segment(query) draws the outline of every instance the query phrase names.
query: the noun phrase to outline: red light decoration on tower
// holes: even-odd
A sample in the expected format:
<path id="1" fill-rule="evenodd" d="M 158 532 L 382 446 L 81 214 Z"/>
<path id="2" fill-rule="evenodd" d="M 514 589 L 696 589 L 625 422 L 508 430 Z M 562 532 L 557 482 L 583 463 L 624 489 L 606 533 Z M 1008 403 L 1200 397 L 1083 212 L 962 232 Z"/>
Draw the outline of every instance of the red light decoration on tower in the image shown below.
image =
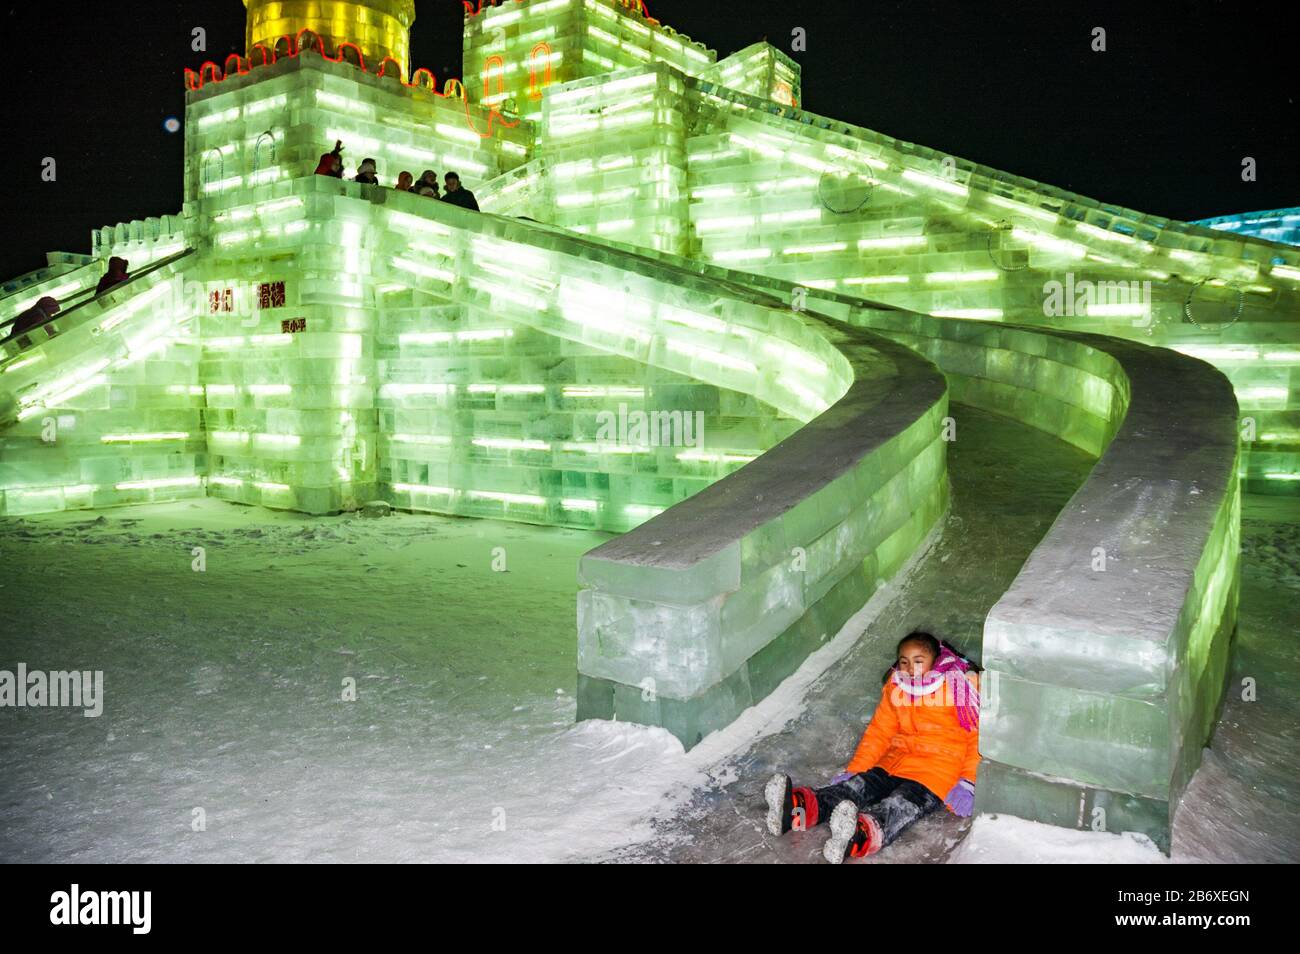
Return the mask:
<path id="1" fill-rule="evenodd" d="M 548 43 L 543 41 L 536 44 L 529 53 L 529 99 L 538 100 L 542 98 L 542 89 L 550 85 L 552 80 L 551 49 Z M 537 67 L 539 52 L 541 55 L 545 70 L 543 81 L 539 85 L 537 76 L 538 72 Z"/>
<path id="2" fill-rule="evenodd" d="M 200 67 L 198 73 L 200 87 L 206 81 L 215 82 L 220 82 L 225 78 L 220 68 L 214 61 L 205 61 Z M 205 80 L 205 73 L 208 79 Z"/>
<path id="3" fill-rule="evenodd" d="M 281 36 L 270 50 L 260 43 L 253 47 L 254 52 L 247 60 L 233 53 L 226 59 L 226 70 L 213 61 L 205 61 L 197 71 L 185 67 L 183 71 L 184 86 L 188 91 L 197 92 L 210 83 L 221 83 L 228 75 L 245 75 L 254 68 L 273 65 L 283 58 L 294 58 L 308 50 L 314 51 L 332 63 L 348 62 L 364 72 L 368 72 L 360 46 L 349 41 L 340 42 L 331 56 L 320 36 L 307 27 L 294 36 L 287 34 Z M 488 106 L 487 131 L 479 131 L 471 112 L 466 89 L 462 81 L 455 78 L 448 78 L 439 92 L 434 74 L 426 68 L 417 68 L 409 82 L 401 78 L 401 64 L 392 57 L 386 57 L 380 62 L 377 76 L 396 75 L 403 86 L 419 88 L 441 98 L 460 98 L 464 107 L 466 125 L 482 139 L 491 136 L 494 123 L 506 128 L 516 128 L 521 120 L 507 121 L 496 106 Z M 538 86 L 536 60 L 538 54 L 549 55 L 549 44 L 540 43 L 530 52 L 530 97 L 540 98 L 540 89 L 551 82 L 551 69 L 549 59 L 545 60 L 544 80 Z M 505 92 L 504 61 L 500 56 L 494 56 L 485 64 L 484 87 L 486 95 L 492 71 L 497 70 L 498 92 Z M 355 59 L 345 54 L 348 48 L 352 49 Z"/>
<path id="4" fill-rule="evenodd" d="M 485 58 L 482 75 L 483 83 L 483 97 L 485 101 L 491 94 L 489 90 L 493 68 L 496 67 L 497 94 L 505 94 L 505 68 L 504 59 L 499 55 L 492 55 Z"/>
<path id="5" fill-rule="evenodd" d="M 358 45 L 349 41 L 344 41 L 339 43 L 336 49 L 337 56 L 334 62 L 340 62 L 346 59 L 358 68 L 365 72 L 366 70 L 363 52 Z M 345 58 L 345 49 L 351 49 L 355 54 L 355 61 Z M 400 65 L 390 57 L 386 57 L 385 62 L 390 61 L 397 65 L 400 71 Z M 382 64 L 379 75 L 383 75 Z"/>

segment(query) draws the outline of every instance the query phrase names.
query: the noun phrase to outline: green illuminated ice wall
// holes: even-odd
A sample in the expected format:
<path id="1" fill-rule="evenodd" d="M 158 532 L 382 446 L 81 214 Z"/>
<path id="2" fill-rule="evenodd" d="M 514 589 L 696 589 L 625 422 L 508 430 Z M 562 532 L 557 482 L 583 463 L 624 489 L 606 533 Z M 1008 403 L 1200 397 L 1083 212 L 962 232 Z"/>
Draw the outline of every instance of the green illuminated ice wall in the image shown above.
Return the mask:
<path id="1" fill-rule="evenodd" d="M 350 47 L 338 31 L 392 4 L 341 3 L 325 38 L 308 28 L 250 45 L 247 55 L 186 72 L 186 175 L 181 213 L 95 231 L 91 257 L 52 253 L 47 267 L 0 287 L 0 322 L 49 293 L 65 304 L 55 322 L 6 343 L 0 361 L 0 512 L 15 515 L 203 495 L 311 513 L 334 513 L 380 497 L 400 508 L 620 531 L 579 566 L 579 715 L 664 724 L 690 746 L 773 690 L 915 552 L 942 517 L 948 497 L 942 423 L 950 399 L 1011 415 L 1098 455 L 1096 469 L 987 620 L 983 660 L 990 672 L 979 805 L 1072 826 L 1093 823 L 1092 807 L 1162 841 L 1219 701 L 1235 614 L 1239 488 L 1294 493 L 1300 479 L 1300 249 L 1120 209 L 804 111 L 798 64 L 763 42 L 723 58 L 653 19 L 638 0 L 519 0 L 465 12 L 464 78 L 437 89 L 429 70 L 407 70 L 402 16 Z M 481 215 L 389 188 L 400 171 L 457 170 L 485 211 Z M 1119 574 L 1086 574 L 1096 546 L 1159 574 L 1161 584 L 1139 602 Z M 313 176 L 316 159 L 342 138 L 349 166 L 374 157 L 381 186 Z M 133 280 L 97 298 L 91 292 L 109 254 L 130 259 Z"/>

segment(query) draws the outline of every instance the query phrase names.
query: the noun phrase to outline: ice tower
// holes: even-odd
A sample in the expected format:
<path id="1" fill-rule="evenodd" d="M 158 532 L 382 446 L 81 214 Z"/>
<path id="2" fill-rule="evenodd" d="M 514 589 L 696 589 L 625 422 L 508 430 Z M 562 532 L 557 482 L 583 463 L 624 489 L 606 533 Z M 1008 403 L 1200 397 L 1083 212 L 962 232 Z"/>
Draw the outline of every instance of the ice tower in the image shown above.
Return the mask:
<path id="1" fill-rule="evenodd" d="M 654 19 L 640 0 L 524 0 L 465 7 L 464 79 L 443 84 L 407 62 L 413 3 L 248 3 L 247 52 L 186 70 L 185 179 L 179 213 L 95 230 L 89 255 L 50 253 L 46 267 L 0 286 L 0 323 L 49 294 L 64 304 L 54 321 L 5 341 L 0 359 L 0 512 L 9 516 L 207 495 L 247 504 L 330 514 L 378 497 L 404 509 L 620 531 L 579 565 L 578 714 L 664 725 L 690 746 L 768 694 L 891 578 L 939 524 L 947 504 L 945 420 L 951 400 L 1009 415 L 1095 454 L 1098 464 L 984 622 L 985 697 L 979 806 L 1070 826 L 1145 830 L 1167 847 L 1171 817 L 1215 719 L 1236 615 L 1240 486 L 1282 494 L 1300 489 L 1300 249 L 1111 206 L 805 111 L 798 64 L 765 42 L 723 57 Z M 456 170 L 481 199 L 482 215 L 390 188 L 400 171 Z M 377 160 L 379 187 L 311 175 L 319 155 L 342 139 L 349 178 L 363 156 Z M 132 280 L 96 297 L 93 288 L 110 254 L 129 258 Z"/>

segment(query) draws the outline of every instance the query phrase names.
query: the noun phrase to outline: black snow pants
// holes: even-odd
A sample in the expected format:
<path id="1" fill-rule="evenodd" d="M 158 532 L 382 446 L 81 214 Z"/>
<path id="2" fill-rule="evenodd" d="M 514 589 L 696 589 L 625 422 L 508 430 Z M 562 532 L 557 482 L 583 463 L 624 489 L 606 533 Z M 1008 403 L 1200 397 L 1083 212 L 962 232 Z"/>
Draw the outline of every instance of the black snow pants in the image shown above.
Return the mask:
<path id="1" fill-rule="evenodd" d="M 883 833 L 882 847 L 890 844 L 903 831 L 917 820 L 940 807 L 944 803 L 941 799 L 919 782 L 890 775 L 878 766 L 866 772 L 857 774 L 842 782 L 813 790 L 818 804 L 817 824 L 827 823 L 835 807 L 847 798 L 857 804 L 859 812 L 870 815 L 877 821 Z"/>

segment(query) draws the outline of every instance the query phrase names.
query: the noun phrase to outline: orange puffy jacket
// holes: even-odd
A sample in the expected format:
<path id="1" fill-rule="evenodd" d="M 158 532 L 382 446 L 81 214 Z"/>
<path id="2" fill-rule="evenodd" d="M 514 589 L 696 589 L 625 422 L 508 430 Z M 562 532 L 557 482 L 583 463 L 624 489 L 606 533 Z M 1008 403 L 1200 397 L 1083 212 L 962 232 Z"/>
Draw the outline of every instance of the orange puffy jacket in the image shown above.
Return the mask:
<path id="1" fill-rule="evenodd" d="M 978 760 L 978 729 L 969 732 L 960 725 L 955 706 L 950 703 L 938 706 L 925 696 L 914 699 L 895 685 L 891 676 L 883 688 L 880 701 L 846 769 L 850 773 L 865 772 L 877 766 L 891 775 L 919 782 L 941 799 L 945 798 L 960 777 L 975 783 Z M 978 675 L 968 671 L 966 677 L 978 691 Z M 945 694 L 941 687 L 935 694 Z"/>

